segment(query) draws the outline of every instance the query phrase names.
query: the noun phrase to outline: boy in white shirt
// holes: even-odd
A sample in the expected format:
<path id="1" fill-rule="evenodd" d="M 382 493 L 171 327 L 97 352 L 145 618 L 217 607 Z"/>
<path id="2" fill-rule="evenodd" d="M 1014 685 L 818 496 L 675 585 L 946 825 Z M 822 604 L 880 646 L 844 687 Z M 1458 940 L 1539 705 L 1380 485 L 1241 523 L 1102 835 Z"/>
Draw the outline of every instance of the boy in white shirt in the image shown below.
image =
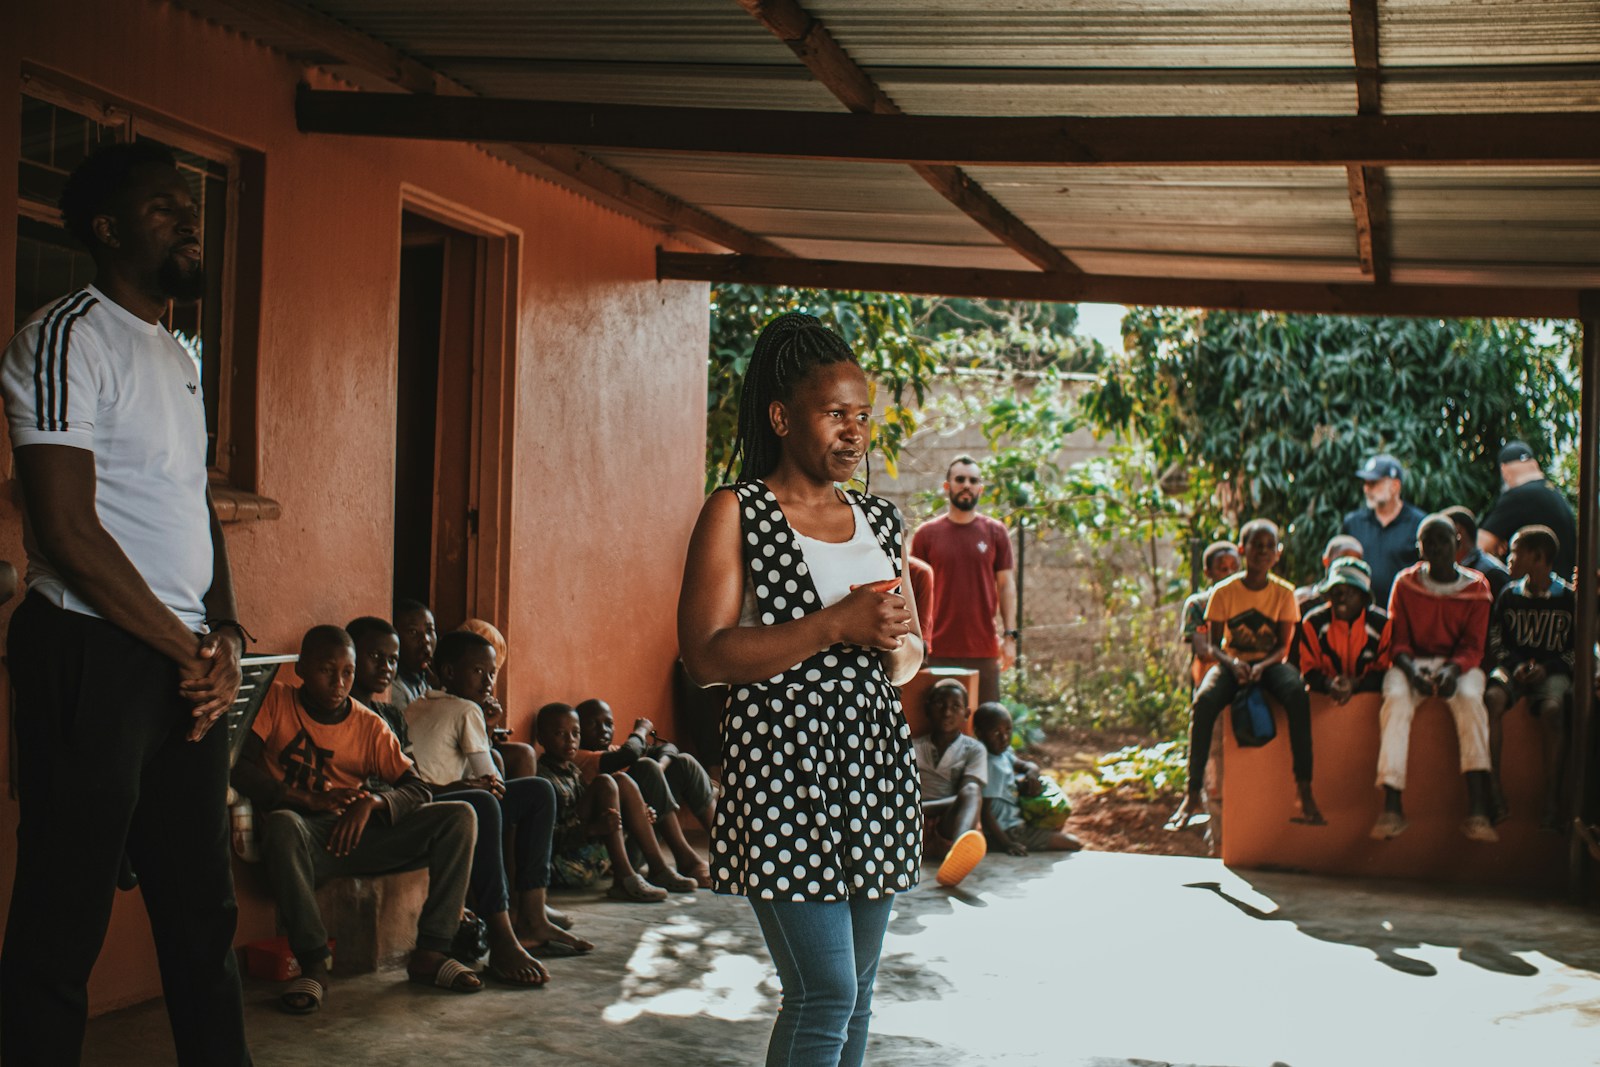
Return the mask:
<path id="1" fill-rule="evenodd" d="M 958 884 L 981 860 L 988 849 L 980 826 L 983 790 L 988 778 L 987 750 L 977 739 L 963 732 L 968 718 L 968 690 L 962 682 L 948 677 L 935 684 L 926 697 L 926 712 L 932 728 L 931 733 L 912 740 L 921 783 L 925 857 L 943 859 L 936 879 L 947 888 Z"/>

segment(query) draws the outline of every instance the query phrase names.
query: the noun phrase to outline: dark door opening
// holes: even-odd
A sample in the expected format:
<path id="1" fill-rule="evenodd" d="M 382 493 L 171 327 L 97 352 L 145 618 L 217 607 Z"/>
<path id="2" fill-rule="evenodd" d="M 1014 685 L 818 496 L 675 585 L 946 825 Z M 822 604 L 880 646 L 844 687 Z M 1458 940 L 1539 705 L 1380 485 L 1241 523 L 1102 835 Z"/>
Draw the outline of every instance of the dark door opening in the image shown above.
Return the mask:
<path id="1" fill-rule="evenodd" d="M 403 215 L 399 314 L 394 527 L 394 595 L 425 601 L 432 607 L 441 629 L 454 628 L 471 613 L 469 586 L 477 530 L 472 466 L 473 396 L 478 339 L 477 317 L 480 238 L 408 212 Z"/>

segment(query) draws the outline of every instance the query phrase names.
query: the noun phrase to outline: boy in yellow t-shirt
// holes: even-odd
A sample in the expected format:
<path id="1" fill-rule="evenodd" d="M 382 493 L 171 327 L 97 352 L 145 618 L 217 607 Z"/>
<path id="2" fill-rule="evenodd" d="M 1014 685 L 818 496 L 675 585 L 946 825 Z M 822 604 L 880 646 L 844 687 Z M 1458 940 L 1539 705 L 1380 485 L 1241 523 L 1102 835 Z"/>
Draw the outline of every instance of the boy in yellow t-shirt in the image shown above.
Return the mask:
<path id="1" fill-rule="evenodd" d="M 1206 625 L 1194 635 L 1196 658 L 1214 657 L 1216 661 L 1196 689 L 1191 706 L 1188 795 L 1166 826 L 1181 831 L 1203 811 L 1202 789 L 1217 717 L 1247 686 L 1258 685 L 1282 706 L 1287 716 L 1300 811 L 1294 821 L 1314 825 L 1326 824 L 1312 796 L 1312 749 L 1308 699 L 1301 674 L 1287 662 L 1300 616 L 1292 585 L 1270 572 L 1282 555 L 1278 528 L 1270 520 L 1256 519 L 1244 525 L 1239 542 L 1245 570 L 1214 587 L 1206 612 Z"/>

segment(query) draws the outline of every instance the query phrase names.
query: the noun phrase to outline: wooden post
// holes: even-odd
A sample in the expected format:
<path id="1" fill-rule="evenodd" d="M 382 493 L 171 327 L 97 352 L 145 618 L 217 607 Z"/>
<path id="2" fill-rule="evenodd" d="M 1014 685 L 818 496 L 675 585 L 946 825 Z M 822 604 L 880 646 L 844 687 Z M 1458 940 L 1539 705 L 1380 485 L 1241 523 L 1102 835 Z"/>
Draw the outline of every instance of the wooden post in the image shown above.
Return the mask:
<path id="1" fill-rule="evenodd" d="M 1597 464 L 1600 460 L 1600 291 L 1590 290 L 1580 294 L 1581 365 L 1577 565 L 1573 713 L 1568 782 L 1572 818 L 1588 821 L 1592 812 L 1589 802 L 1589 772 L 1593 759 L 1593 733 L 1595 653 L 1594 648 L 1597 632 L 1596 574 L 1600 567 L 1600 546 L 1597 542 L 1597 530 L 1600 526 L 1600 501 L 1597 497 Z M 1570 833 L 1568 891 L 1575 903 L 1585 900 L 1590 867 L 1585 846 L 1576 833 Z"/>
<path id="2" fill-rule="evenodd" d="M 1016 585 L 1017 589 L 1017 603 L 1016 620 L 1017 637 L 1013 640 L 1017 658 L 1014 667 L 1016 674 L 1015 695 L 1020 696 L 1022 687 L 1022 633 L 1024 601 L 1025 544 L 1026 526 L 1026 511 L 1018 511 L 1017 517 Z"/>

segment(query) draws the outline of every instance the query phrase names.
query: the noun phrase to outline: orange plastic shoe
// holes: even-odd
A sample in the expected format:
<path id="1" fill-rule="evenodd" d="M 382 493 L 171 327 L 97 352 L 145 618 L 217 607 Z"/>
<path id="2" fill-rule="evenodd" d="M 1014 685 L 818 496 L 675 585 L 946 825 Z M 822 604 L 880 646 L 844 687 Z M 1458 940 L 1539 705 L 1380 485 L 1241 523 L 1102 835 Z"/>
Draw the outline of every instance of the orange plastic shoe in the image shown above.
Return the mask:
<path id="1" fill-rule="evenodd" d="M 987 845 L 983 833 L 975 829 L 961 834 L 955 841 L 938 869 L 936 880 L 939 885 L 946 887 L 954 887 L 970 874 L 986 855 Z"/>

